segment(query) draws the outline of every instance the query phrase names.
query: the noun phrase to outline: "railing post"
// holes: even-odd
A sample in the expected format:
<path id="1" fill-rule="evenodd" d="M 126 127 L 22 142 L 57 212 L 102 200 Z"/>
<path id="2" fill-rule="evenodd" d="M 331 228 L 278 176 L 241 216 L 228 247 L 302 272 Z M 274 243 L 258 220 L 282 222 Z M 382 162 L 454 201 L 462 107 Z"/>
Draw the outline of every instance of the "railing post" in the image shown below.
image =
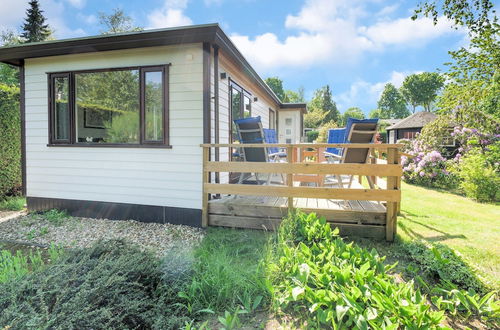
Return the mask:
<path id="1" fill-rule="evenodd" d="M 398 203 L 388 201 L 386 209 L 386 241 L 393 241 L 395 236 L 396 230 L 397 213 Z M 390 146 L 387 150 L 387 164 L 398 164 L 398 149 Z M 397 181 L 398 177 L 394 176 L 387 176 L 387 190 L 398 190 Z"/>
<path id="2" fill-rule="evenodd" d="M 377 164 L 377 159 L 376 150 L 374 149 L 370 149 L 370 164 Z M 377 176 L 372 176 L 371 178 L 374 185 L 377 185 Z"/>
<path id="3" fill-rule="evenodd" d="M 205 184 L 209 182 L 209 178 L 210 174 L 207 170 L 206 172 L 206 166 L 209 160 L 210 151 L 210 147 L 203 147 L 203 160 L 202 189 L 202 227 L 205 228 L 208 226 L 208 193 L 207 193 L 205 188 Z"/>
<path id="4" fill-rule="evenodd" d="M 290 146 L 288 147 L 287 148 L 287 162 L 289 163 L 293 163 L 294 161 L 294 156 L 293 151 L 294 153 L 294 148 Z M 287 186 L 289 187 L 293 187 L 293 173 L 288 173 L 287 176 Z M 294 201 L 293 197 L 288 197 L 288 210 L 289 214 L 293 209 L 293 205 Z"/>

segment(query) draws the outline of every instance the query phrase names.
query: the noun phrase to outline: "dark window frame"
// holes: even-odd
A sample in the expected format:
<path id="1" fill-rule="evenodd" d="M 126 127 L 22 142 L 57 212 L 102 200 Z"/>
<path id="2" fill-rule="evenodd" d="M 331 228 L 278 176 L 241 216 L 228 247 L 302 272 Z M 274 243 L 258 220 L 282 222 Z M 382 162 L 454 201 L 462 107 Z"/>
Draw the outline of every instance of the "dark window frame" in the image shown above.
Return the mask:
<path id="1" fill-rule="evenodd" d="M 48 103 L 49 137 L 48 146 L 53 147 L 98 147 L 131 148 L 171 148 L 169 141 L 169 71 L 170 64 L 163 64 L 159 65 L 136 66 L 95 69 L 55 72 L 47 72 L 48 82 L 48 93 L 49 91 Z M 76 138 L 76 95 L 75 74 L 118 71 L 124 71 L 126 70 L 139 70 L 139 130 L 140 140 L 138 144 L 122 143 L 98 143 L 78 142 Z M 163 141 L 155 141 L 145 140 L 145 76 L 146 72 L 158 72 L 162 72 L 163 92 Z M 59 140 L 55 138 L 55 116 L 54 79 L 61 77 L 68 77 L 69 87 L 69 97 L 68 101 L 69 111 L 69 139 Z"/>
<path id="2" fill-rule="evenodd" d="M 233 126 L 233 113 L 232 104 L 233 88 L 237 90 L 242 93 L 243 98 L 240 102 L 240 114 L 241 118 L 245 118 L 244 117 L 245 106 L 243 97 L 248 97 L 250 101 L 250 105 L 249 114 L 250 118 L 252 115 L 252 94 L 245 89 L 229 77 L 229 86 L 228 84 L 229 94 L 229 135 L 230 143 L 233 143 L 232 132 Z"/>
<path id="3" fill-rule="evenodd" d="M 269 124 L 268 124 L 270 129 L 272 129 L 276 130 L 276 126 L 277 122 L 276 117 L 276 111 L 271 108 L 269 108 Z"/>

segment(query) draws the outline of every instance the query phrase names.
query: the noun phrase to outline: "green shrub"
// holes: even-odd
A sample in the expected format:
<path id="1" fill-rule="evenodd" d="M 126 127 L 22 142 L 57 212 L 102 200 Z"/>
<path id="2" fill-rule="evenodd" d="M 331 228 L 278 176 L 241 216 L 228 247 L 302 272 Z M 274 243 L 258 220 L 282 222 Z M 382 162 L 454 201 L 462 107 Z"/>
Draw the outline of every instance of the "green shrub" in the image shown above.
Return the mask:
<path id="1" fill-rule="evenodd" d="M 466 196 L 481 202 L 485 202 L 498 201 L 500 198 L 500 174 L 490 162 L 488 162 L 485 156 L 479 152 L 471 152 L 460 160 L 460 162 L 457 173 L 461 180 L 460 187 L 465 192 Z"/>
<path id="2" fill-rule="evenodd" d="M 26 202 L 25 198 L 21 197 L 14 196 L 10 196 L 5 199 L 6 200 L 0 201 L 0 210 L 18 211 L 23 210 Z"/>
<path id="3" fill-rule="evenodd" d="M 6 196 L 18 192 L 21 185 L 21 141 L 20 126 L 19 93 L 19 88 L 0 84 L 0 200 Z"/>
<path id="4" fill-rule="evenodd" d="M 152 255 L 122 241 L 99 242 L 90 249 L 74 250 L 69 251 L 61 258 L 41 271 L 24 276 L 20 280 L 8 282 L 0 285 L 0 311 L 0 327 L 25 328 L 88 329 L 127 328 L 179 328 L 189 319 L 182 314 L 182 310 L 176 305 L 179 301 L 177 296 L 178 288 L 174 285 L 165 285 L 162 281 L 162 272 L 159 260 Z"/>
<path id="5" fill-rule="evenodd" d="M 311 130 L 313 131 L 309 131 L 306 133 L 307 137 L 307 141 L 310 143 L 314 142 L 318 138 L 319 134 L 319 131 L 315 130 Z"/>
<path id="6" fill-rule="evenodd" d="M 306 320 L 309 328 L 358 328 L 362 329 L 373 328 L 436 328 L 444 316 L 444 312 L 434 312 L 426 302 L 426 297 L 413 287 L 413 283 L 396 283 L 388 273 L 393 266 L 384 266 L 384 258 L 378 256 L 375 250 L 369 251 L 351 243 L 345 243 L 324 219 L 318 219 L 315 214 L 298 213 L 289 216 L 282 224 L 278 236 L 277 254 L 269 266 L 272 277 L 274 300 L 278 308 Z"/>

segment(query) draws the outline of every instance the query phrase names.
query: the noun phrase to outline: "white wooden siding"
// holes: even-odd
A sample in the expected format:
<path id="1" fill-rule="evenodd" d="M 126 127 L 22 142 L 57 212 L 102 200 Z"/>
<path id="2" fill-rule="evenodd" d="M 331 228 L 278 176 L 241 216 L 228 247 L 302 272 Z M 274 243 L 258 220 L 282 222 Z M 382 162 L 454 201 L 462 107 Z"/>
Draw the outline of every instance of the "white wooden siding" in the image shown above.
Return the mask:
<path id="1" fill-rule="evenodd" d="M 198 145 L 203 142 L 203 115 L 202 48 L 201 44 L 159 47 L 61 56 L 26 60 L 26 111 L 27 195 L 31 197 L 41 197 L 127 203 L 192 208 L 201 209 L 201 149 Z M 169 70 L 169 105 L 170 127 L 169 136 L 172 149 L 57 147 L 47 147 L 48 139 L 48 127 L 47 72 L 67 71 L 132 66 L 165 64 L 171 63 Z"/>

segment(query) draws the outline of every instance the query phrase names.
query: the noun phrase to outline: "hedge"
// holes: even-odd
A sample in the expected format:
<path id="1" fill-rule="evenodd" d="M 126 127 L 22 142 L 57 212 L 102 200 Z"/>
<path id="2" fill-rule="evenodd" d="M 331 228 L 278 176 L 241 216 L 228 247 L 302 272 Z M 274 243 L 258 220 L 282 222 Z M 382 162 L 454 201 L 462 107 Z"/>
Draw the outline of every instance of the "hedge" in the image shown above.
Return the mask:
<path id="1" fill-rule="evenodd" d="M 22 184 L 21 171 L 21 138 L 20 115 L 19 106 L 20 92 L 18 87 L 12 87 L 4 84 L 0 84 L 0 201 L 7 195 L 14 194 L 19 191 Z"/>

